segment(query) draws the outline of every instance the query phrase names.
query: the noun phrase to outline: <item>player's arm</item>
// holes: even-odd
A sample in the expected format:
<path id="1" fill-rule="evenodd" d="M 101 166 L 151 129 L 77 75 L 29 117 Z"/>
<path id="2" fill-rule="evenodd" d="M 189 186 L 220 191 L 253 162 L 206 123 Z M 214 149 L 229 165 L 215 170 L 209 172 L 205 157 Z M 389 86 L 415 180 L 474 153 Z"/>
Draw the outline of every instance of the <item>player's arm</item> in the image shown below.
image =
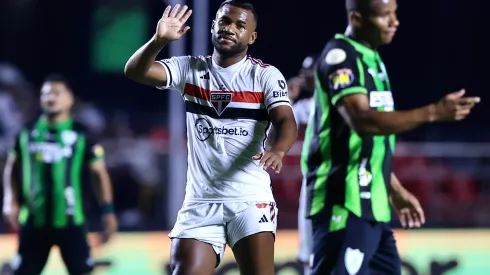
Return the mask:
<path id="1" fill-rule="evenodd" d="M 171 6 L 167 6 L 161 19 L 159 20 L 156 34 L 145 44 L 132 55 L 127 62 L 124 71 L 126 76 L 135 81 L 146 85 L 157 86 L 169 86 L 171 78 L 169 71 L 165 66 L 160 63 L 155 61 L 158 54 L 166 45 L 172 41 L 180 39 L 191 27 L 183 27 L 193 11 L 187 9 L 187 5 L 180 9 L 180 5 L 176 5 L 171 11 Z"/>
<path id="2" fill-rule="evenodd" d="M 273 139 L 271 143 L 272 147 L 269 151 L 265 151 L 260 157 L 257 156 L 253 159 L 260 159 L 260 165 L 263 165 L 264 171 L 269 167 L 277 173 L 279 173 L 282 167 L 282 159 L 290 149 L 297 137 L 297 127 L 293 112 L 290 104 L 286 82 L 282 74 L 275 68 L 272 67 L 265 71 L 261 78 L 264 91 L 264 104 L 269 114 L 274 130 Z"/>
<path id="3" fill-rule="evenodd" d="M 422 226 L 425 222 L 425 215 L 423 210 L 417 198 L 404 188 L 394 173 L 391 174 L 390 191 L 390 200 L 391 204 L 398 215 L 402 226 L 405 228 L 418 228 Z"/>
<path id="4" fill-rule="evenodd" d="M 109 174 L 106 167 L 104 159 L 104 151 L 103 147 L 99 144 L 93 141 L 89 141 L 85 156 L 86 160 L 89 164 L 89 168 L 92 176 L 92 182 L 94 186 L 94 190 L 100 205 L 102 206 L 104 212 L 113 212 L 113 197 L 112 186 Z"/>
<path id="5" fill-rule="evenodd" d="M 114 212 L 113 199 L 113 191 L 110 177 L 105 164 L 104 157 L 104 150 L 102 146 L 89 138 L 88 145 L 89 145 L 86 151 L 85 159 L 89 166 L 92 176 L 92 183 L 94 186 L 94 190 L 102 210 L 105 233 L 106 237 L 108 238 L 117 231 L 117 220 Z"/>
<path id="6" fill-rule="evenodd" d="M 371 108 L 367 94 L 369 93 L 361 83 L 362 66 L 356 56 L 341 48 L 331 50 L 336 52 L 330 55 L 337 55 L 341 56 L 342 61 L 338 62 L 340 57 L 332 57 L 328 58 L 329 52 L 325 59 L 321 60 L 317 68 L 317 72 L 324 90 L 328 90 L 332 105 L 336 106 L 339 112 L 352 129 L 360 135 L 383 135 L 394 134 L 410 130 L 428 122 L 447 120 L 459 120 L 464 118 L 470 111 L 474 104 L 478 102 L 480 98 L 462 98 L 464 92 L 457 92 L 448 95 L 439 102 L 415 109 L 405 111 L 379 112 Z"/>
<path id="7" fill-rule="evenodd" d="M 20 156 L 20 150 L 19 143 L 17 138 L 13 149 L 11 149 L 8 155 L 3 172 L 3 195 L 4 193 L 3 202 L 3 214 L 6 221 L 12 229 L 16 229 L 18 224 L 17 220 L 19 212 L 19 205 L 17 200 L 19 197 L 20 188 L 19 187 L 19 182 L 16 176 L 21 164 L 18 160 L 18 156 Z"/>

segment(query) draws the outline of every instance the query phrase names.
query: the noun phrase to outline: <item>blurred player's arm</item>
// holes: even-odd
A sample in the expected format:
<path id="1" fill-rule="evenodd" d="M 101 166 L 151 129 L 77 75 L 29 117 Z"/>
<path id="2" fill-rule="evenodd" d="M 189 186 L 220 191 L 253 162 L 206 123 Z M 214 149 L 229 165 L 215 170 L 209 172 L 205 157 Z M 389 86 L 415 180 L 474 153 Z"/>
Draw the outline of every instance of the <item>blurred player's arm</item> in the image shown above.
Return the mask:
<path id="1" fill-rule="evenodd" d="M 187 5 L 180 9 L 180 5 L 176 5 L 173 10 L 168 5 L 165 11 L 157 26 L 157 30 L 154 36 L 145 44 L 136 51 L 129 59 L 126 64 L 124 71 L 126 76 L 131 79 L 142 84 L 160 87 L 165 86 L 169 86 L 172 77 L 169 73 L 169 69 L 160 63 L 155 61 L 158 54 L 162 48 L 172 41 L 180 39 L 191 27 L 183 27 L 193 11 L 187 9 Z"/>
<path id="2" fill-rule="evenodd" d="M 100 205 L 103 216 L 104 228 L 106 237 L 108 238 L 117 231 L 117 220 L 115 214 L 113 202 L 113 190 L 109 174 L 106 167 L 104 159 L 104 148 L 99 144 L 90 140 L 89 139 L 88 145 L 89 145 L 86 151 L 85 160 L 89 163 L 89 167 L 92 175 L 92 182 L 94 186 L 95 193 Z"/>
<path id="3" fill-rule="evenodd" d="M 20 164 L 17 156 L 20 156 L 20 149 L 19 145 L 18 138 L 16 138 L 15 146 L 11 149 L 8 155 L 3 172 L 3 208 L 2 212 L 5 219 L 8 224 L 11 228 L 16 229 L 18 224 L 17 220 L 19 212 L 19 205 L 18 198 L 20 198 L 20 194 L 19 181 L 17 177 L 19 169 L 21 169 Z"/>
<path id="4" fill-rule="evenodd" d="M 402 226 L 405 228 L 417 228 L 422 226 L 425 222 L 425 215 L 421 205 L 415 196 L 405 189 L 400 182 L 394 173 L 391 174 L 390 191 L 390 202 L 395 211 L 398 215 Z"/>
<path id="5" fill-rule="evenodd" d="M 329 96 L 332 105 L 336 106 L 339 112 L 354 131 L 361 135 L 382 135 L 395 134 L 413 129 L 425 123 L 447 120 L 459 120 L 464 118 L 470 111 L 474 104 L 478 102 L 480 98 L 462 98 L 464 92 L 456 92 L 448 95 L 436 103 L 410 110 L 404 111 L 380 112 L 370 107 L 367 89 L 360 82 L 362 65 L 356 55 L 348 52 L 348 50 L 338 48 L 330 51 L 325 59 L 320 62 L 317 70 L 322 86 L 330 92 Z"/>
<path id="6" fill-rule="evenodd" d="M 95 193 L 99 202 L 101 206 L 113 204 L 113 197 L 112 186 L 109 174 L 106 167 L 104 159 L 104 151 L 103 147 L 99 144 L 94 142 L 89 141 L 85 156 L 86 160 L 89 164 L 89 168 L 92 176 L 92 182 L 94 186 Z"/>

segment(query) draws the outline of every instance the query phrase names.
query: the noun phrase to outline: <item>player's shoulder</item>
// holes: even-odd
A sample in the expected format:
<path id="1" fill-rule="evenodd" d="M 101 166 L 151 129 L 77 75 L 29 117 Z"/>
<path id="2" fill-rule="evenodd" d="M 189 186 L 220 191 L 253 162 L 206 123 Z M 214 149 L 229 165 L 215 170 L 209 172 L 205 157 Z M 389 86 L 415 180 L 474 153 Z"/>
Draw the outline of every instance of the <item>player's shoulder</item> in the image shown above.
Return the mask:
<path id="1" fill-rule="evenodd" d="M 276 78 L 278 77 L 283 78 L 283 76 L 280 70 L 276 67 L 270 64 L 266 63 L 261 60 L 257 58 L 255 58 L 249 55 L 248 57 L 247 55 L 247 61 L 251 67 L 255 70 L 262 80 L 269 80 L 269 78 Z"/>
<path id="2" fill-rule="evenodd" d="M 322 65 L 326 65 L 330 66 L 339 64 L 350 60 L 354 60 L 359 57 L 359 53 L 357 52 L 352 44 L 342 36 L 336 35 L 335 37 L 328 41 L 318 61 L 320 66 Z"/>
<path id="3" fill-rule="evenodd" d="M 87 135 L 91 135 L 91 131 L 90 130 L 86 125 L 81 122 L 77 120 L 74 120 L 73 123 L 72 130 L 80 134 Z"/>

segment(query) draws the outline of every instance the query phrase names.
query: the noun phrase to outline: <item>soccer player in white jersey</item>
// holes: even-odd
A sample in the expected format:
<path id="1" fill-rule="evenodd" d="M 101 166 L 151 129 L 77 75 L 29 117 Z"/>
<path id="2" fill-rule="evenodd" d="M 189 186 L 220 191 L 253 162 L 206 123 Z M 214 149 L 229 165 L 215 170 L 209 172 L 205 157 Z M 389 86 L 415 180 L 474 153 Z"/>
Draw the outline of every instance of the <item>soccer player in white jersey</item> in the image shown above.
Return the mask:
<path id="1" fill-rule="evenodd" d="M 160 50 L 171 41 L 181 38 L 191 28 L 184 25 L 192 13 L 186 6 L 167 7 L 158 24 L 156 33 L 152 39 L 135 52 L 126 64 L 125 73 L 130 79 L 148 85 L 179 90 L 185 102 L 188 134 L 188 168 L 185 200 L 173 229 L 169 235 L 172 239 L 171 260 L 174 275 L 211 275 L 223 255 L 227 243 L 232 249 L 241 274 L 252 275 L 274 275 L 274 236 L 276 231 L 277 211 L 270 186 L 270 178 L 266 170 L 271 169 L 278 174 L 281 169 L 283 156 L 287 153 L 297 137 L 297 128 L 289 101 L 286 82 L 279 70 L 247 55 L 248 48 L 256 39 L 257 15 L 252 5 L 243 1 L 224 1 L 218 10 L 211 30 L 214 49 L 213 55 L 208 57 L 198 57 L 182 56 L 156 61 L 156 57 Z M 274 146 L 266 151 L 264 147 L 271 122 L 277 132 Z"/>

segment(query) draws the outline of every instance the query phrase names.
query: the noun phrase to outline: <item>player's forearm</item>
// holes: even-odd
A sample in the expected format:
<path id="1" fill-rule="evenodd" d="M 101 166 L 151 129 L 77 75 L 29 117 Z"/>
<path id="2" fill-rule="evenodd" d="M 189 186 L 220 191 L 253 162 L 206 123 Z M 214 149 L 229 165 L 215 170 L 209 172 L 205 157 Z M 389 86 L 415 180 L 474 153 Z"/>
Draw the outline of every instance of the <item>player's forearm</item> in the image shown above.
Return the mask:
<path id="1" fill-rule="evenodd" d="M 298 132 L 296 123 L 294 119 L 286 119 L 277 123 L 274 127 L 274 135 L 273 139 L 274 141 L 272 146 L 271 151 L 279 152 L 283 154 L 287 154 L 290 149 L 297 138 Z"/>
<path id="2" fill-rule="evenodd" d="M 434 120 L 434 110 L 432 105 L 406 111 L 381 112 L 370 110 L 353 118 L 352 124 L 356 132 L 360 135 L 384 135 L 395 134 L 411 130 L 423 124 Z"/>
<path id="3" fill-rule="evenodd" d="M 10 160 L 10 156 L 5 165 L 3 175 L 3 188 L 4 196 L 3 200 L 4 204 L 4 211 L 7 208 L 11 207 L 12 203 L 14 203 L 18 195 L 17 184 L 16 180 L 13 178 L 13 174 L 15 162 L 15 160 Z"/>
<path id="4" fill-rule="evenodd" d="M 397 192 L 404 188 L 394 173 L 391 173 L 390 187 L 390 191 L 393 192 Z"/>
<path id="5" fill-rule="evenodd" d="M 100 205 L 105 205 L 114 203 L 113 202 L 113 198 L 112 187 L 109 175 L 106 173 L 95 173 L 94 176 L 95 192 Z"/>
<path id="6" fill-rule="evenodd" d="M 124 72 L 127 77 L 133 80 L 138 81 L 145 77 L 156 58 L 161 49 L 169 43 L 166 41 L 157 41 L 154 37 L 141 47 L 130 57 L 125 66 Z"/>

